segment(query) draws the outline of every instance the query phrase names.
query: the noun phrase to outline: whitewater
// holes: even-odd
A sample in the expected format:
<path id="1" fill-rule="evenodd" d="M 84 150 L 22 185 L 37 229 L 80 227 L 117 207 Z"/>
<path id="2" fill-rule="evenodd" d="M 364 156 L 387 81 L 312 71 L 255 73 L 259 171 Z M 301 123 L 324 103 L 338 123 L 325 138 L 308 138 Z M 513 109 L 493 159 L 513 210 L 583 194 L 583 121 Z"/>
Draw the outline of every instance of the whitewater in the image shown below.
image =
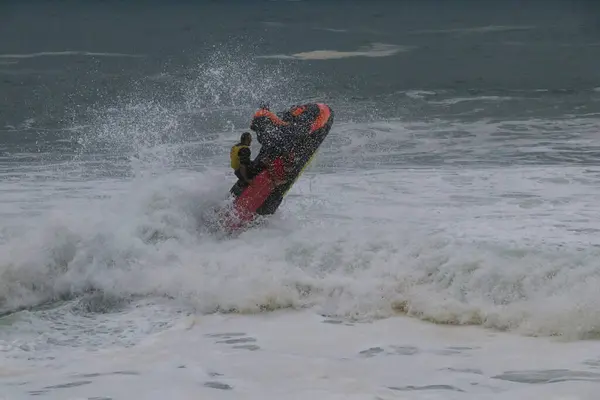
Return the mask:
<path id="1" fill-rule="evenodd" d="M 80 161 L 76 167 L 14 172 L 3 169 L 3 216 L 0 295 L 3 307 L 0 373 L 4 398 L 17 399 L 37 395 L 55 399 L 186 398 L 323 398 L 390 399 L 394 398 L 495 399 L 564 398 L 591 399 L 600 376 L 600 344 L 586 340 L 598 337 L 598 242 L 595 225 L 600 170 L 593 166 L 562 167 L 457 165 L 468 149 L 460 139 L 439 139 L 447 124 L 392 121 L 365 123 L 339 121 L 315 163 L 296 184 L 278 213 L 261 226 L 229 239 L 216 233 L 213 209 L 223 202 L 232 180 L 221 153 L 204 159 L 204 168 L 177 168 L 173 152 L 185 153 L 183 147 L 203 147 L 203 143 L 148 148 L 151 157 L 131 159 L 132 178 L 65 179 L 92 161 Z M 389 158 L 414 158 L 435 151 L 448 165 L 383 167 Z M 481 123 L 461 126 L 485 144 L 501 126 Z M 224 150 L 237 134 L 222 131 L 216 144 Z M 541 145 L 523 140 L 522 149 L 535 152 Z M 592 131 L 598 122 L 583 119 L 578 125 Z M 560 147 L 560 138 L 541 146 Z M 497 155 L 503 147 L 489 144 Z"/>

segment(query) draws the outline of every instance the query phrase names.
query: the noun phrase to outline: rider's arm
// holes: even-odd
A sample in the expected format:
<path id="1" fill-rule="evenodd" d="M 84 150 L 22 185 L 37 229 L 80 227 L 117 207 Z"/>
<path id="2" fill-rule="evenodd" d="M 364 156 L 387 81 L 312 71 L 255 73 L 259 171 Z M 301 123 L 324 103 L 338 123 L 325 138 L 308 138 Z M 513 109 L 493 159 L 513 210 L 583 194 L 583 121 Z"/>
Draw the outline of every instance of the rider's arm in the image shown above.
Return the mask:
<path id="1" fill-rule="evenodd" d="M 247 166 L 242 164 L 241 166 L 240 164 L 240 173 L 241 175 L 247 183 L 250 183 L 251 181 L 248 176 L 248 173 Z"/>
<path id="2" fill-rule="evenodd" d="M 250 160 L 251 152 L 249 148 L 241 148 L 238 153 L 238 156 L 240 160 L 240 173 L 246 182 L 250 183 L 252 179 L 249 179 L 248 172 L 248 165 L 249 167 L 251 161 Z"/>

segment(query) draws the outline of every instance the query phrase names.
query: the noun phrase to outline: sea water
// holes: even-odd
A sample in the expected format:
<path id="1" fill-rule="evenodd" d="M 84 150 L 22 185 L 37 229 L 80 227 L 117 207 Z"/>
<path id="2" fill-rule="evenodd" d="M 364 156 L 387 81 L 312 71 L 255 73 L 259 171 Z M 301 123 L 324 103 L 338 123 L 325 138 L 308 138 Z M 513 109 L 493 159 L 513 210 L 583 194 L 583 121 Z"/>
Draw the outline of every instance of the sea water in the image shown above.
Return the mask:
<path id="1" fill-rule="evenodd" d="M 596 399 L 600 377 L 600 268 L 599 264 L 600 132 L 599 7 L 595 2 L 370 2 L 293 1 L 55 4 L 5 2 L 0 7 L 0 209 L 0 399 L 115 399 Z M 264 100 L 276 111 L 301 102 L 324 101 L 335 110 L 335 123 L 312 165 L 296 183 L 275 215 L 252 229 L 230 238 L 218 233 L 214 210 L 223 205 L 235 179 L 228 165 L 228 150 L 249 127 L 250 116 Z"/>

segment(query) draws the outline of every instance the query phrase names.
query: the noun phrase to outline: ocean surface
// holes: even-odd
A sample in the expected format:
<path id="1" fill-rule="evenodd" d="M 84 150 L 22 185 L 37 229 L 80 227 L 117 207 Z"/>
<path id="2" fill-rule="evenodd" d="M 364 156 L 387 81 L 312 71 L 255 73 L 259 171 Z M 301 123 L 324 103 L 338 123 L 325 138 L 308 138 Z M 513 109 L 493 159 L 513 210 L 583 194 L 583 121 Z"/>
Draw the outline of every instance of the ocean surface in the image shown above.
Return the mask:
<path id="1" fill-rule="evenodd" d="M 0 399 L 309 399 L 313 400 L 470 399 L 597 399 L 600 382 L 600 2 L 583 0 L 507 1 L 426 0 L 416 1 L 139 1 L 55 2 L 6 0 L 0 3 Z M 335 123 L 312 165 L 297 182 L 275 215 L 239 236 L 225 237 L 216 230 L 215 209 L 225 204 L 235 178 L 229 167 L 229 152 L 263 100 L 277 111 L 298 103 L 324 101 L 335 110 Z"/>

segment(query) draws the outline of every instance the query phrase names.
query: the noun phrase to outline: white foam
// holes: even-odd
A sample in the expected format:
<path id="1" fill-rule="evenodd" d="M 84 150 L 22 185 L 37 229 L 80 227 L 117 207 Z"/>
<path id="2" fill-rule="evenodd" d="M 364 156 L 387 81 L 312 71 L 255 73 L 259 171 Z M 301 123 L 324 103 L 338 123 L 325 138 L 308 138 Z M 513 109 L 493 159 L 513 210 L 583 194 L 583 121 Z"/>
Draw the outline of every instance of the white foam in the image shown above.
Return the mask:
<path id="1" fill-rule="evenodd" d="M 390 44 L 375 43 L 370 46 L 361 48 L 355 51 L 320 50 L 297 53 L 290 55 L 276 55 L 258 56 L 258 58 L 296 59 L 301 60 L 324 60 L 339 59 L 353 57 L 388 57 L 402 52 L 406 52 L 414 49 L 414 46 L 402 46 Z"/>
<path id="2" fill-rule="evenodd" d="M 317 29 L 322 30 L 330 32 L 339 33 L 345 33 L 349 31 L 347 29 L 329 28 L 314 28 Z"/>
<path id="3" fill-rule="evenodd" d="M 351 326 L 340 323 L 323 323 L 326 319 L 308 312 L 297 313 L 279 312 L 254 316 L 211 316 L 180 319 L 174 328 L 147 338 L 136 347 L 92 352 L 56 353 L 56 358 L 40 366 L 18 364 L 4 359 L 0 380 L 4 385 L 3 393 L 12 399 L 39 391 L 48 399 L 107 398 L 181 399 L 196 397 L 208 398 L 279 399 L 371 399 L 375 398 L 446 399 L 594 399 L 600 374 L 584 361 L 594 363 L 600 351 L 598 343 L 563 344 L 550 341 L 518 338 L 503 334 L 494 334 L 475 328 L 434 327 L 418 322 L 398 318 Z"/>
<path id="4" fill-rule="evenodd" d="M 128 54 L 120 53 L 100 52 L 78 51 L 57 51 L 53 52 L 42 52 L 22 54 L 0 54 L 0 59 L 4 58 L 17 59 L 21 59 L 41 57 L 50 56 L 73 56 L 77 55 L 84 56 L 109 57 L 142 57 L 142 55 Z"/>
<path id="5" fill-rule="evenodd" d="M 418 90 L 413 90 L 405 92 L 406 96 L 411 98 L 418 99 L 422 99 L 427 96 L 430 95 L 434 95 L 438 93 L 432 91 Z"/>
<path id="6" fill-rule="evenodd" d="M 165 177 L 148 187 L 138 186 L 122 193 L 127 196 L 92 212 L 89 203 L 71 203 L 70 210 L 56 215 L 52 223 L 40 221 L 26 241 L 12 240 L 1 247 L 3 275 L 0 291 L 14 305 L 35 302 L 42 298 L 92 286 L 115 296 L 165 294 L 186 299 L 198 310 L 207 312 L 217 309 L 257 312 L 262 308 L 311 307 L 331 315 L 356 318 L 388 317 L 400 312 L 441 323 L 477 324 L 534 335 L 561 335 L 572 340 L 595 335 L 600 322 L 595 300 L 598 295 L 596 259 L 600 243 L 594 233 L 599 170 L 577 168 L 547 169 L 543 167 L 474 169 L 430 169 L 359 172 L 309 176 L 299 182 L 277 216 L 258 231 L 249 231 L 234 239 L 222 240 L 202 233 L 202 214 L 226 194 L 227 185 L 214 186 L 222 175 L 191 180 Z M 17 282 L 36 284 L 34 292 Z"/>
<path id="7" fill-rule="evenodd" d="M 445 29 L 423 30 L 418 30 L 411 32 L 414 34 L 426 34 L 449 33 L 481 33 L 500 32 L 520 30 L 528 30 L 535 29 L 535 26 L 513 26 L 491 25 L 474 27 L 457 28 Z"/>
<path id="8" fill-rule="evenodd" d="M 484 101 L 507 101 L 514 100 L 514 97 L 502 96 L 475 96 L 473 97 L 463 97 L 447 99 L 439 101 L 429 101 L 430 104 L 452 105 L 464 102 L 475 101 L 479 102 Z"/>

